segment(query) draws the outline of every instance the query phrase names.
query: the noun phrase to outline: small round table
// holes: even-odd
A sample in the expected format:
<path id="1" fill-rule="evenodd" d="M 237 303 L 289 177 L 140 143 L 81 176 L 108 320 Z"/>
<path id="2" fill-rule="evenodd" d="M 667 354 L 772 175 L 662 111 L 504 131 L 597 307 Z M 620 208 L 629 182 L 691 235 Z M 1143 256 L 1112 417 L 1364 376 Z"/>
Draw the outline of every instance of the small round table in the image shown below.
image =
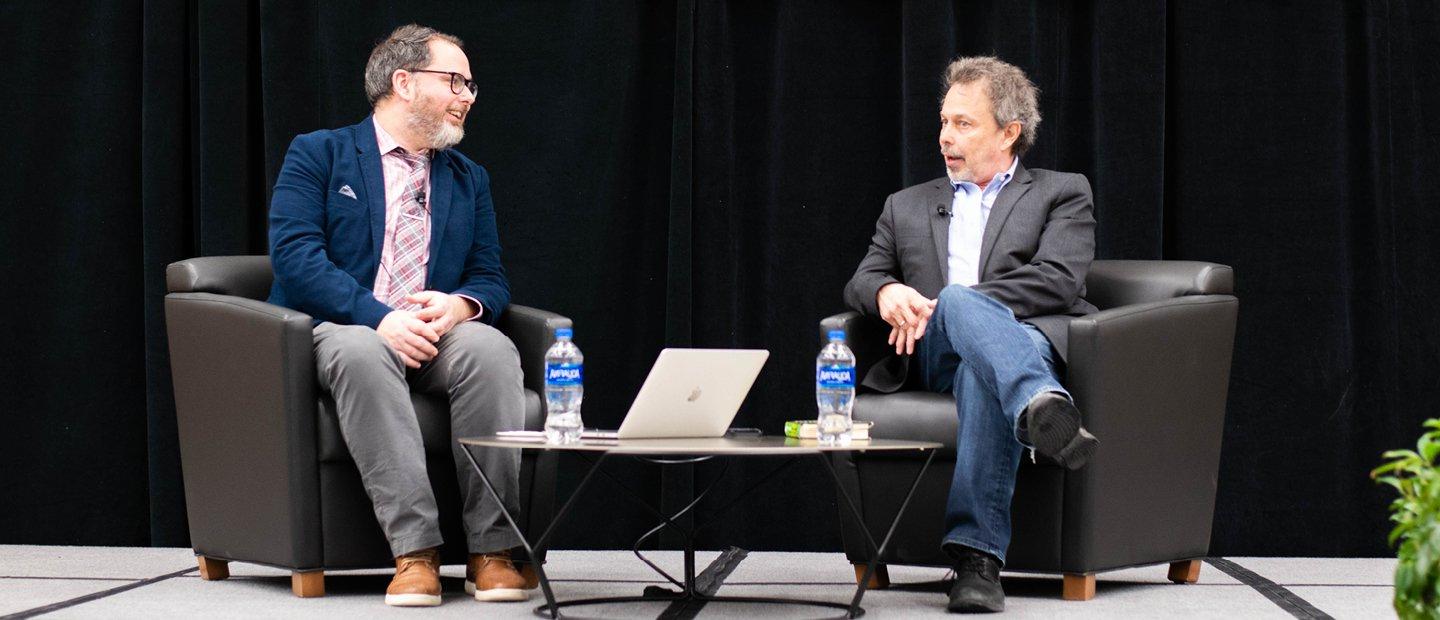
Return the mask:
<path id="1" fill-rule="evenodd" d="M 499 504 L 504 518 L 532 559 L 540 552 L 597 472 L 613 480 L 637 503 L 663 521 L 644 536 L 649 536 L 668 526 L 685 535 L 684 580 L 679 582 L 641 556 L 642 560 L 683 591 L 677 593 L 662 589 L 639 596 L 598 598 L 557 601 L 541 562 L 534 565 L 546 603 L 534 609 L 537 616 L 559 618 L 561 607 L 634 602 L 681 601 L 789 604 L 816 606 L 845 610 L 845 617 L 856 618 L 865 613 L 859 605 L 873 573 L 937 448 L 940 443 L 875 439 L 852 442 L 846 445 L 824 445 L 817 441 L 776 436 L 730 436 L 718 438 L 616 439 L 583 439 L 575 444 L 554 445 L 528 438 L 485 436 L 458 440 L 491 497 Z M 696 588 L 694 533 L 706 524 L 699 524 L 688 530 L 675 522 L 698 504 L 724 475 L 724 471 L 678 513 L 666 516 L 648 504 L 636 493 L 601 468 L 607 459 L 619 456 L 633 457 L 658 465 L 688 464 L 719 457 L 741 458 L 765 456 L 787 457 L 785 461 L 713 512 L 720 514 L 800 457 L 813 456 L 836 482 L 843 503 L 860 524 L 864 522 L 852 498 L 847 494 L 827 453 L 843 451 L 899 451 L 903 450 L 928 452 L 883 539 L 878 544 L 865 527 L 860 528 L 873 555 L 850 603 L 781 598 L 714 596 Z M 519 527 L 471 451 L 481 447 L 492 449 L 548 450 L 578 453 L 582 456 L 595 456 L 585 476 L 551 521 L 549 527 L 532 544 Z"/>

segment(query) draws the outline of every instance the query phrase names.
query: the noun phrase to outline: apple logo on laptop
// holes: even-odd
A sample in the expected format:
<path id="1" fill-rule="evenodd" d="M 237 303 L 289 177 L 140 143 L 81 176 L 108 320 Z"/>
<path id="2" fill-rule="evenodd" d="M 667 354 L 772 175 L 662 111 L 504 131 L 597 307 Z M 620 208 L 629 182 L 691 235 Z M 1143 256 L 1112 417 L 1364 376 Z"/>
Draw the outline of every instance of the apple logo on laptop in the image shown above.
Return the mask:
<path id="1" fill-rule="evenodd" d="M 702 392 L 700 387 L 696 386 L 691 392 L 687 398 L 687 402 L 694 402 L 700 398 Z"/>

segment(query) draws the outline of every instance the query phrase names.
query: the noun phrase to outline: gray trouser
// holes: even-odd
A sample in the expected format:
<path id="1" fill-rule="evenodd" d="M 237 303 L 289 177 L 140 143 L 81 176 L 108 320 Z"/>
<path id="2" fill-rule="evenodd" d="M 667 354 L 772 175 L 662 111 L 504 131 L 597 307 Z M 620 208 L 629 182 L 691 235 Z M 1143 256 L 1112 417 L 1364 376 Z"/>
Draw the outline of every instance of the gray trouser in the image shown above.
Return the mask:
<path id="1" fill-rule="evenodd" d="M 442 544 L 435 498 L 428 477 L 420 427 L 410 397 L 410 391 L 449 395 L 452 451 L 463 499 L 463 520 L 470 553 L 492 552 L 513 547 L 520 541 L 504 524 L 498 506 L 492 501 L 455 439 L 524 428 L 524 409 L 522 376 L 517 349 L 509 339 L 491 326 L 472 321 L 455 326 L 437 342 L 438 356 L 418 369 L 408 369 L 372 327 L 322 323 L 314 329 L 314 348 L 319 382 L 335 399 L 341 432 L 395 556 Z M 513 515 L 518 513 L 520 450 L 476 450 L 474 454 Z"/>

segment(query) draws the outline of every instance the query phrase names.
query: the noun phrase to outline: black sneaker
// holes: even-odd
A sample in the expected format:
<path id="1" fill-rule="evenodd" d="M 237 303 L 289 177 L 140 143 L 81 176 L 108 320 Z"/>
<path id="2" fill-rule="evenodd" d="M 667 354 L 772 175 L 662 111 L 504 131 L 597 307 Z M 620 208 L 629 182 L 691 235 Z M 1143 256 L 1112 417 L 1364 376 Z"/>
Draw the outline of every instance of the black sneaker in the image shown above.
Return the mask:
<path id="1" fill-rule="evenodd" d="M 992 613 L 1004 611 L 1005 597 L 999 576 L 1000 562 L 994 556 L 974 549 L 957 545 L 948 545 L 947 550 L 955 560 L 954 570 L 957 576 L 950 590 L 947 611 L 953 613 Z"/>
<path id="2" fill-rule="evenodd" d="M 1021 429 L 1036 452 L 1069 470 L 1079 469 L 1092 457 L 1098 447 L 1098 440 L 1081 426 L 1079 411 L 1065 395 L 1055 392 L 1046 392 L 1035 397 L 1027 406 L 1021 418 Z"/>

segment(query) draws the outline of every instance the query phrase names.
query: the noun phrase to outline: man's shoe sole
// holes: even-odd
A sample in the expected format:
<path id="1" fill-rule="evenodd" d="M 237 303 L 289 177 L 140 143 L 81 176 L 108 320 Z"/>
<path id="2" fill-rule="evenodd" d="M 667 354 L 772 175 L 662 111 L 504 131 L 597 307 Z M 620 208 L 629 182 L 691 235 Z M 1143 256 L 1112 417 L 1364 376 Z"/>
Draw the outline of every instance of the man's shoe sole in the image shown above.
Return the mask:
<path id="1" fill-rule="evenodd" d="M 521 589 L 501 588 L 494 588 L 483 590 L 476 590 L 474 584 L 466 581 L 467 591 L 473 591 L 473 595 L 475 600 L 483 602 L 515 602 L 528 600 L 530 594 L 525 590 Z"/>
<path id="2" fill-rule="evenodd" d="M 953 613 L 998 613 L 1004 611 L 1004 605 L 1003 601 L 996 607 L 976 602 L 971 602 L 957 603 L 952 601 L 947 607 L 947 611 Z"/>
<path id="3" fill-rule="evenodd" d="M 1027 415 L 1028 431 L 1031 441 L 1038 452 L 1069 470 L 1078 469 L 1087 463 L 1097 450 L 1099 441 L 1081 426 L 1079 412 L 1067 398 L 1055 397 L 1049 399 Z"/>
<path id="4" fill-rule="evenodd" d="M 467 595 L 475 596 L 476 592 L 476 587 L 473 581 L 467 581 L 464 582 L 464 590 Z M 532 590 L 538 588 L 538 582 L 533 584 L 527 581 L 521 590 Z M 528 599 L 528 592 L 526 596 Z"/>
<path id="5" fill-rule="evenodd" d="M 997 592 L 992 596 L 988 596 L 984 593 L 970 591 L 968 596 L 963 595 L 957 598 L 953 589 L 946 608 L 949 613 L 997 613 L 1005 610 L 1005 598 L 1002 589 L 997 585 Z"/>
<path id="6" fill-rule="evenodd" d="M 440 595 L 416 594 L 387 594 L 385 597 L 385 604 L 390 606 L 403 607 L 413 607 L 436 606 L 440 605 L 442 600 Z"/>
<path id="7" fill-rule="evenodd" d="M 1060 451 L 1055 460 L 1068 470 L 1075 470 L 1085 465 L 1094 454 L 1098 448 L 1099 441 L 1082 426 L 1073 439 Z"/>

